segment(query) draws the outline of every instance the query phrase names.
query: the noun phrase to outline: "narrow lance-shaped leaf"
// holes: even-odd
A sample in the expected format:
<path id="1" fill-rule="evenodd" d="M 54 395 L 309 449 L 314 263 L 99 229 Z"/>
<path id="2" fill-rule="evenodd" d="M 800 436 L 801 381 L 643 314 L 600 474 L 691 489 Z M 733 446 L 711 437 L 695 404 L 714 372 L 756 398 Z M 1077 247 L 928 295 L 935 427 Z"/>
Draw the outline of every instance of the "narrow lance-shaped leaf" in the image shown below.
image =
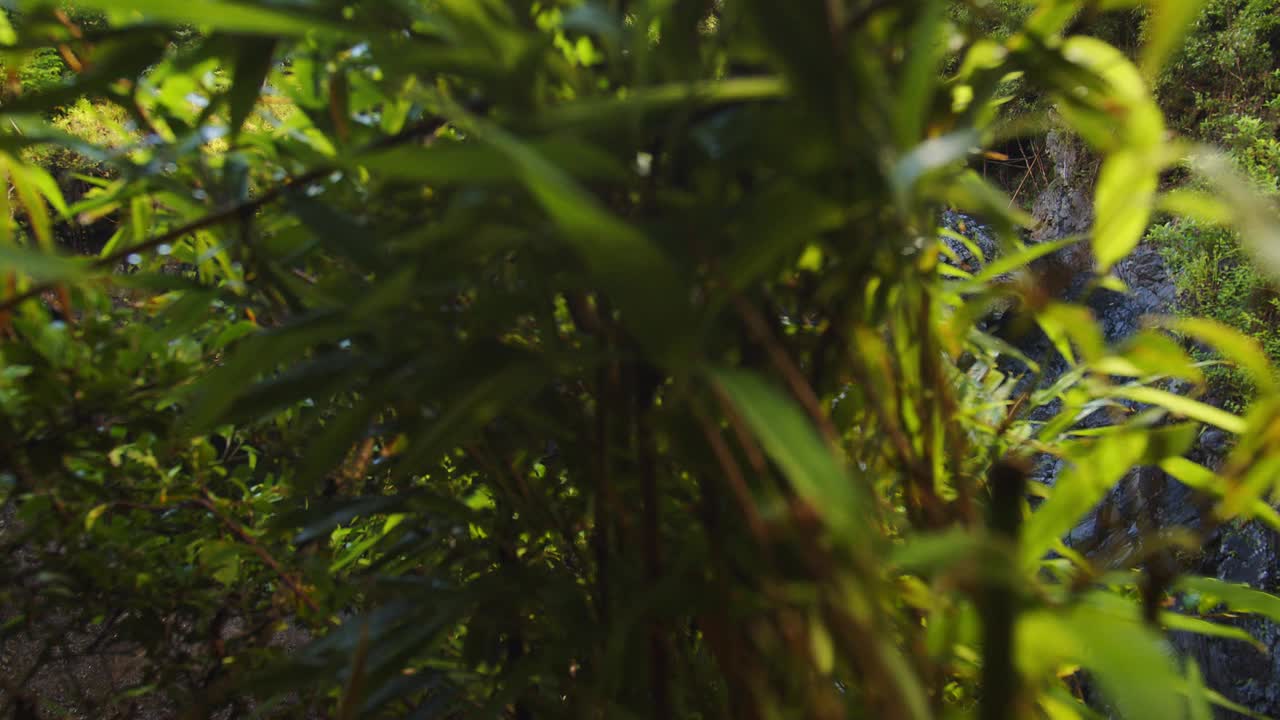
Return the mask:
<path id="1" fill-rule="evenodd" d="M 1193 592 L 1218 599 L 1233 611 L 1260 615 L 1273 621 L 1280 622 L 1280 598 L 1242 584 L 1233 583 L 1215 578 L 1196 576 L 1184 576 L 1178 580 L 1174 587 L 1178 591 Z"/>
<path id="2" fill-rule="evenodd" d="M 762 447 L 780 468 L 799 495 L 824 517 L 834 533 L 850 541 L 858 542 L 866 533 L 864 513 L 868 507 L 860 487 L 841 466 L 809 420 L 782 392 L 753 373 L 737 370 L 722 369 L 712 372 L 713 380 L 729 399 L 760 442 Z"/>
<path id="3" fill-rule="evenodd" d="M 1168 320 L 1165 325 L 1175 331 L 1187 334 L 1199 341 L 1213 346 L 1226 358 L 1234 362 L 1242 369 L 1246 371 L 1261 393 L 1269 394 L 1275 390 L 1277 386 L 1274 369 L 1271 365 L 1263 348 L 1257 338 L 1245 334 L 1233 328 L 1206 318 L 1178 318 Z"/>
<path id="4" fill-rule="evenodd" d="M 1220 428 L 1236 434 L 1246 432 L 1248 425 L 1244 418 L 1188 397 L 1151 387 L 1133 385 L 1120 387 L 1110 391 L 1111 395 L 1163 407 L 1175 413 L 1216 426 Z"/>
<path id="5" fill-rule="evenodd" d="M 230 114 L 230 126 L 233 136 L 238 134 L 258 101 L 264 83 L 272 66 L 277 41 L 273 38 L 250 37 L 237 40 L 232 70 L 232 86 L 228 94 Z"/>
<path id="6" fill-rule="evenodd" d="M 946 48 L 945 34 L 948 28 L 946 13 L 949 3 L 938 0 L 926 0 L 919 4 L 915 23 L 911 30 L 910 39 L 912 50 L 907 56 L 901 79 L 895 128 L 898 133 L 899 147 L 907 147 L 923 138 L 924 124 L 928 121 L 930 104 L 941 74 L 940 67 Z"/>
<path id="7" fill-rule="evenodd" d="M 17 41 L 17 36 L 9 19 L 7 10 L 0 9 L 0 45 L 14 45 Z"/>
<path id="8" fill-rule="evenodd" d="M 1190 158 L 1192 167 L 1211 181 L 1221 197 L 1232 210 L 1232 225 L 1239 231 L 1244 246 L 1267 274 L 1274 279 L 1280 278 L 1280 221 L 1273 206 L 1237 171 L 1231 160 L 1212 147 L 1198 146 L 1193 151 Z"/>
<path id="9" fill-rule="evenodd" d="M 351 31 L 341 24 L 310 13 L 286 9 L 280 6 L 227 0 L 187 0 L 183 2 L 171 2 L 167 0 L 131 0 L 127 3 L 121 3 L 117 0 L 77 0 L 77 8 L 107 12 L 119 12 L 123 10 L 137 18 L 180 25 L 194 25 L 222 31 L 260 35 L 303 36 L 310 32 L 344 35 Z"/>
<path id="10" fill-rule="evenodd" d="M 1146 229 L 1165 157 L 1163 150 L 1164 121 L 1137 68 L 1115 47 L 1094 38 L 1079 36 L 1070 38 L 1061 46 L 1064 57 L 1102 78 L 1106 84 L 1105 95 L 1083 88 L 1080 96 L 1069 94 L 1061 96 L 1059 105 L 1062 112 L 1094 147 L 1109 153 L 1103 162 L 1095 192 L 1096 216 L 1093 245 L 1100 271 L 1104 272 L 1136 246 Z"/>
<path id="11" fill-rule="evenodd" d="M 26 212 L 32 231 L 40 245 L 46 252 L 51 252 L 55 249 L 51 220 L 46 203 L 37 186 L 28 175 L 29 168 L 11 159 L 9 163 L 9 177 L 21 205 Z"/>
<path id="12" fill-rule="evenodd" d="M 81 280 L 89 276 L 91 270 L 87 263 L 81 259 L 65 257 L 0 243 L 0 267 L 7 271 L 14 271 L 26 275 L 39 282 L 71 282 Z"/>
<path id="13" fill-rule="evenodd" d="M 1211 704 L 1197 662 L 1192 658 L 1188 657 L 1185 661 L 1187 678 L 1189 709 L 1188 720 L 1212 720 L 1212 713 Z"/>
<path id="14" fill-rule="evenodd" d="M 1142 622 L 1135 606 L 1123 614 L 1106 609 L 1083 606 L 1071 613 L 1070 626 L 1080 639 L 1085 653 L 1079 658 L 1096 676 L 1104 692 L 1115 704 L 1121 715 L 1128 720 L 1176 720 L 1184 715 L 1182 699 L 1169 691 L 1180 679 L 1172 660 L 1173 654 L 1160 635 Z"/>
<path id="15" fill-rule="evenodd" d="M 1156 155 L 1145 151 L 1122 150 L 1112 154 L 1103 161 L 1096 190 L 1095 209 L 1096 216 L 1093 241 L 1094 252 L 1099 272 L 1105 272 L 1134 249 L 1146 231 L 1155 197 L 1160 167 Z"/>
<path id="16" fill-rule="evenodd" d="M 1125 428 L 1116 430 L 1080 447 L 1067 458 L 1069 465 L 1055 484 L 1048 499 L 1030 516 L 1023 531 L 1020 548 L 1022 566 L 1029 570 L 1035 567 L 1057 540 L 1069 532 L 1133 466 L 1143 464 L 1156 463 L 1165 458 L 1182 454 L 1194 440 L 1195 425 L 1183 425 L 1157 429 Z"/>

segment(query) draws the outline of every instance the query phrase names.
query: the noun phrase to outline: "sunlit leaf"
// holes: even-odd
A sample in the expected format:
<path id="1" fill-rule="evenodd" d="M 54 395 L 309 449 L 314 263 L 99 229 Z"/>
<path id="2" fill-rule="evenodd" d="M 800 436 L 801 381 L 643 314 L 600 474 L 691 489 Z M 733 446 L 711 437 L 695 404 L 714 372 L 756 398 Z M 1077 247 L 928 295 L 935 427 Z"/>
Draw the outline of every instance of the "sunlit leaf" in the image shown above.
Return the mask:
<path id="1" fill-rule="evenodd" d="M 1096 189 L 1095 208 L 1096 217 L 1093 240 L 1093 248 L 1099 271 L 1104 273 L 1136 247 L 1146 230 L 1155 196 L 1160 168 L 1149 152 L 1124 150 L 1111 154 L 1103 162 Z"/>
<path id="2" fill-rule="evenodd" d="M 1109 392 L 1114 396 L 1163 407 L 1177 414 L 1213 425 L 1233 433 L 1244 433 L 1248 427 L 1246 421 L 1239 416 L 1185 396 L 1152 387 L 1129 385 L 1113 389 Z"/>

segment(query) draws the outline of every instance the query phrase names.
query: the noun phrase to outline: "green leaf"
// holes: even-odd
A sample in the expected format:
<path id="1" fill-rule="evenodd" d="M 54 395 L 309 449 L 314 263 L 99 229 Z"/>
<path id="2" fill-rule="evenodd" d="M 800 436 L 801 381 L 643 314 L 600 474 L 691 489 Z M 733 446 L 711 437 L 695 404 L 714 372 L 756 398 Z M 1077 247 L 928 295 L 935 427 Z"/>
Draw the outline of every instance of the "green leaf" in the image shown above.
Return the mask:
<path id="1" fill-rule="evenodd" d="M 69 282 L 81 280 L 89 276 L 91 268 L 87 261 L 81 258 L 72 258 L 35 251 L 12 245 L 0 244 L 0 267 L 16 271 L 29 276 L 38 282 Z"/>
<path id="2" fill-rule="evenodd" d="M 833 80 L 844 67 L 837 53 L 836 43 L 830 41 L 840 30 L 830 25 L 834 19 L 827 11 L 825 4 L 816 2 L 778 3 L 773 0 L 747 0 L 741 3 L 743 12 L 754 25 L 767 49 L 787 72 L 790 82 L 800 92 L 820 116 L 834 118 L 838 92 Z"/>
<path id="3" fill-rule="evenodd" d="M 1160 463 L 1161 469 L 1183 484 L 1215 498 L 1230 498 L 1229 503 L 1219 508 L 1218 512 L 1233 516 L 1237 513 L 1246 518 L 1257 518 L 1276 531 L 1280 531 L 1280 513 L 1263 498 L 1257 497 L 1257 493 L 1252 491 L 1228 493 L 1237 487 L 1211 470 L 1188 459 L 1179 457 L 1170 457 Z"/>
<path id="4" fill-rule="evenodd" d="M 9 19 L 7 10 L 0 9 L 0 45 L 10 46 L 16 43 L 18 39 Z"/>
<path id="5" fill-rule="evenodd" d="M 1103 161 L 1095 193 L 1095 218 L 1093 248 L 1099 272 L 1106 272 L 1135 248 L 1147 229 L 1156 192 L 1160 167 L 1151 153 L 1139 150 L 1121 150 L 1110 155 Z"/>
<path id="6" fill-rule="evenodd" d="M 315 356 L 264 381 L 250 385 L 237 393 L 230 404 L 218 417 L 218 422 L 234 424 L 249 423 L 269 416 L 305 400 L 325 401 L 331 393 L 354 385 L 353 379 L 368 369 L 363 360 L 349 352 L 335 352 Z"/>
<path id="7" fill-rule="evenodd" d="M 1187 657 L 1185 661 L 1188 692 L 1189 711 L 1188 720 L 1212 720 L 1213 716 L 1211 705 L 1198 665 L 1193 658 Z"/>
<path id="8" fill-rule="evenodd" d="M 1086 36 L 1073 36 L 1062 43 L 1062 54 L 1069 61 L 1087 70 L 1103 80 L 1106 86 L 1100 91 L 1086 85 L 1069 86 L 1070 94 L 1059 95 L 1059 107 L 1066 120 L 1093 146 L 1106 152 L 1117 151 L 1136 154 L 1143 159 L 1132 161 L 1139 166 L 1149 166 L 1153 156 L 1158 156 L 1164 141 L 1164 127 L 1163 116 L 1152 98 L 1140 72 L 1121 51 L 1101 40 Z M 1129 171 L 1115 173 L 1129 175 Z"/>
<path id="9" fill-rule="evenodd" d="M 1031 244 L 1011 253 L 1005 254 L 986 265 L 982 269 L 974 278 L 975 285 L 989 282 L 998 276 L 1028 265 L 1040 258 L 1074 244 L 1083 238 L 1079 236 L 1070 236 L 1051 241 Z"/>
<path id="10" fill-rule="evenodd" d="M 1233 583 L 1211 577 L 1191 576 L 1184 576 L 1175 583 L 1174 589 L 1181 592 L 1192 592 L 1211 597 L 1221 601 L 1232 611 L 1260 615 L 1276 622 L 1280 622 L 1280 599 L 1273 595 L 1252 588 L 1246 585 Z"/>
<path id="11" fill-rule="evenodd" d="M 1242 628 L 1208 621 L 1201 618 L 1170 612 L 1161 612 L 1160 621 L 1168 630 L 1193 633 L 1204 636 L 1243 642 L 1251 645 L 1260 651 L 1266 651 L 1266 647 Z"/>
<path id="12" fill-rule="evenodd" d="M 348 258 L 365 271 L 380 269 L 386 265 L 385 255 L 377 234 L 370 231 L 369 227 L 358 219 L 345 213 L 324 195 L 312 197 L 303 192 L 292 192 L 287 195 L 286 200 L 291 211 L 323 245 L 338 256 Z"/>
<path id="13" fill-rule="evenodd" d="M 1048 499 L 1031 515 L 1023 531 L 1020 546 L 1022 565 L 1026 567 L 1034 566 L 1051 548 L 1053 544 L 1079 522 L 1081 518 L 1103 498 L 1108 490 L 1135 464 L 1145 451 L 1145 436 L 1141 433 L 1116 433 L 1099 439 L 1096 443 L 1072 454 L 1068 459 L 1070 465 L 1057 480 Z"/>
<path id="14" fill-rule="evenodd" d="M 342 410 L 324 426 L 310 443 L 304 459 L 296 471 L 295 482 L 298 487 L 313 491 L 320 487 L 320 480 L 342 461 L 347 452 L 360 440 L 365 437 L 373 416 L 388 403 L 389 397 L 396 389 L 395 384 L 389 383 L 380 387 L 376 386 L 364 391 L 364 395 L 353 407 Z M 404 379 L 397 378 L 396 385 Z"/>
<path id="15" fill-rule="evenodd" d="M 934 533 L 917 535 L 906 539 L 904 543 L 894 548 L 888 560 L 889 564 L 904 571 L 919 574 L 929 574 L 939 570 L 954 567 L 966 558 L 976 556 L 977 552 L 985 546 L 982 540 L 972 532 L 958 528 Z"/>
<path id="16" fill-rule="evenodd" d="M 940 66 L 947 51 L 946 33 L 950 29 L 947 20 L 948 3 L 941 0 L 925 0 L 917 4 L 915 22 L 911 29 L 909 42 L 914 51 L 907 54 L 898 83 L 899 94 L 897 100 L 895 129 L 900 147 L 909 147 L 923 138 L 925 125 L 929 120 L 933 96 L 942 74 Z"/>
<path id="17" fill-rule="evenodd" d="M 1243 245 L 1272 279 L 1280 279 L 1280 222 L 1274 208 L 1246 178 L 1242 177 L 1230 159 L 1218 150 L 1204 146 L 1196 146 L 1190 156 L 1192 167 L 1211 181 L 1220 196 L 1232 209 L 1234 226 L 1240 233 Z"/>
<path id="18" fill-rule="evenodd" d="M 972 128 L 953 132 L 943 136 L 926 140 L 915 147 L 896 162 L 892 170 L 891 180 L 896 191 L 901 195 L 910 192 L 921 178 L 936 170 L 957 164 L 978 149 L 980 138 Z"/>
<path id="19" fill-rule="evenodd" d="M 775 461 L 795 490 L 813 509 L 824 517 L 834 533 L 848 541 L 858 542 L 866 533 L 864 512 L 868 507 L 860 487 L 842 467 L 808 419 L 783 393 L 753 373 L 739 370 L 719 369 L 711 373 L 712 380 L 729 399 L 769 456 Z"/>
<path id="20" fill-rule="evenodd" d="M 1209 225 L 1225 226 L 1231 223 L 1233 216 L 1232 208 L 1221 199 L 1209 193 L 1185 188 L 1178 188 L 1162 194 L 1157 203 L 1160 210 L 1191 219 Z"/>
<path id="21" fill-rule="evenodd" d="M 1153 330 L 1143 330 L 1127 340 L 1117 353 L 1100 359 L 1090 364 L 1090 370 L 1096 373 L 1137 378 L 1179 378 L 1198 385 L 1204 382 L 1203 374 L 1198 364 L 1191 359 L 1180 344 L 1166 333 Z"/>
<path id="22" fill-rule="evenodd" d="M 1261 393 L 1270 395 L 1277 387 L 1275 373 L 1261 344 L 1258 340 L 1224 324 L 1206 318 L 1168 318 L 1161 323 L 1173 331 L 1188 335 L 1215 348 L 1225 357 L 1247 372 Z"/>
<path id="23" fill-rule="evenodd" d="M 256 380 L 265 373 L 273 372 L 283 363 L 299 358 L 317 343 L 337 341 L 350 331 L 327 314 L 301 319 L 290 325 L 243 338 L 232 353 L 218 367 L 201 378 L 185 391 L 193 399 L 184 417 L 190 432 L 196 433 L 209 430 L 223 422 L 226 415 L 236 404 L 239 397 Z"/>
<path id="24" fill-rule="evenodd" d="M 37 184 L 31 177 L 31 168 L 11 160 L 8 163 L 9 178 L 17 195 L 18 200 L 25 210 L 33 232 L 42 249 L 53 253 L 55 246 L 52 230 L 52 223 L 45 200 Z"/>
<path id="25" fill-rule="evenodd" d="M 397 460 L 396 477 L 403 478 L 424 475 L 434 471 L 442 457 L 452 448 L 466 443 L 488 423 L 517 406 L 542 389 L 548 380 L 547 369 L 533 358 L 513 351 L 507 361 L 495 372 L 482 372 L 476 378 L 455 377 L 452 384 L 463 386 L 446 403 L 438 417 L 424 424 L 419 431 L 410 435 L 409 448 Z"/>
<path id="26" fill-rule="evenodd" d="M 493 146 L 474 142 L 460 142 L 439 138 L 429 145 L 379 150 L 354 156 L 350 163 L 367 168 L 378 176 L 446 185 L 466 185 L 478 183 L 516 182 L 522 179 L 519 167 L 512 163 L 508 154 Z M 623 181 L 629 178 L 629 172 L 618 160 L 581 138 L 560 135 L 529 142 L 529 148 L 577 179 L 603 179 Z"/>
<path id="27" fill-rule="evenodd" d="M 248 37 L 248 38 L 235 38 L 235 52 L 232 62 L 232 85 L 228 93 L 228 98 L 230 109 L 230 128 L 233 136 L 238 135 L 257 102 L 263 86 L 272 66 L 277 39 Z"/>
<path id="28" fill-rule="evenodd" d="M 586 98 L 549 109 L 531 120 L 537 129 L 548 132 L 581 131 L 594 128 L 612 129 L 632 123 L 648 114 L 677 107 L 692 109 L 712 106 L 775 100 L 787 95 L 790 86 L 780 77 L 766 75 L 687 83 L 671 83 L 637 88 L 620 98 Z"/>
<path id="29" fill-rule="evenodd" d="M 77 7 L 86 10 L 96 10 L 109 13 L 120 12 L 126 17 L 140 21 L 156 21 L 177 25 L 194 25 L 214 30 L 255 35 L 303 36 L 313 32 L 348 35 L 352 31 L 343 25 L 309 13 L 261 3 L 240 2 L 235 0 L 187 0 L 183 2 L 170 2 L 166 0 L 131 0 L 122 6 L 119 0 L 77 0 Z"/>
<path id="30" fill-rule="evenodd" d="M 1111 390 L 1107 393 L 1112 397 L 1118 397 L 1162 407 L 1174 413 L 1212 425 L 1237 434 L 1244 433 L 1249 426 L 1244 418 L 1185 396 L 1151 387 L 1132 385 L 1126 385 Z"/>
<path id="31" fill-rule="evenodd" d="M 1096 607 L 1082 605 L 1070 615 L 1069 627 L 1080 638 L 1083 654 L 1077 659 L 1091 670 L 1098 680 L 1103 692 L 1114 702 L 1119 715 L 1127 720 L 1174 720 L 1185 715 L 1182 699 L 1169 689 L 1179 685 L 1181 678 L 1173 663 L 1173 653 L 1159 634 L 1143 623 L 1134 607 L 1122 613 L 1114 607 Z"/>
<path id="32" fill-rule="evenodd" d="M 1180 455 L 1186 451 L 1194 440 L 1195 426 L 1185 425 L 1155 429 L 1135 428 L 1115 429 L 1091 442 L 1083 442 L 1073 448 L 1066 458 L 1069 464 L 1055 483 L 1049 496 L 1029 518 L 1024 528 L 1020 543 L 1021 566 L 1028 569 L 1035 567 L 1057 540 L 1069 532 L 1132 467 L 1143 464 L 1155 464 L 1168 457 Z"/>
<path id="33" fill-rule="evenodd" d="M 683 352 L 688 341 L 684 324 L 680 320 L 688 314 L 686 293 L 682 289 L 679 272 L 667 257 L 640 231 L 609 212 L 565 171 L 535 149 L 496 125 L 472 116 L 454 105 L 451 112 L 457 122 L 478 139 L 497 149 L 513 164 L 516 175 L 545 211 L 561 227 L 563 239 L 582 259 L 623 312 L 623 320 L 650 350 L 660 357 L 668 357 Z"/>
<path id="34" fill-rule="evenodd" d="M 25 165 L 24 169 L 27 180 L 35 187 L 53 209 L 57 211 L 60 217 L 65 220 L 71 220 L 71 212 L 66 203 L 61 190 L 53 176 L 42 167 L 34 165 Z"/>
<path id="35" fill-rule="evenodd" d="M 848 219 L 844 208 L 832 200 L 810 190 L 788 182 L 777 182 L 755 194 L 744 204 L 734 208 L 734 219 L 729 228 L 739 239 L 723 259 L 723 276 L 730 287 L 739 290 L 749 287 L 772 269 L 780 259 L 794 255 L 806 241 L 815 242 L 821 233 L 840 228 Z"/>
<path id="36" fill-rule="evenodd" d="M 101 516 L 110 506 L 109 504 L 100 504 L 91 509 L 85 516 L 84 525 L 84 529 L 88 531 L 92 530 L 97 521 Z"/>

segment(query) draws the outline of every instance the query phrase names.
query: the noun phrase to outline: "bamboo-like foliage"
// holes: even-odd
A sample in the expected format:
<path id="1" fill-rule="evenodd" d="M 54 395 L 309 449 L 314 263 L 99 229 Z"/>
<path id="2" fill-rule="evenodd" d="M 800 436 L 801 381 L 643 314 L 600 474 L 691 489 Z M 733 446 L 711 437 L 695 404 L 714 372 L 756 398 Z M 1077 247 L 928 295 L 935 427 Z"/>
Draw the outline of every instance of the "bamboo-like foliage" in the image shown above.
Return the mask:
<path id="1" fill-rule="evenodd" d="M 47 46 L 76 61 L 72 80 L 4 102 L 0 160 L 11 185 L 0 247 L 0 476 L 27 532 L 13 547 L 58 548 L 11 577 L 7 604 L 38 620 L 45 605 L 173 625 L 213 649 L 164 665 L 172 640 L 135 625 L 114 625 L 151 654 L 136 696 L 160 695 L 196 717 L 253 698 L 264 717 L 323 711 L 333 717 L 818 718 L 1207 717 L 1209 704 L 1229 705 L 1169 652 L 1166 629 L 1248 640 L 1242 630 L 1197 616 L 1216 604 L 1280 619 L 1270 596 L 1203 578 L 1179 578 L 1179 563 L 1216 524 L 1240 517 L 1280 525 L 1272 506 L 1280 396 L 1257 346 L 1212 323 L 1182 321 L 1109 348 L 1088 309 L 1049 297 L 1038 258 L 1069 243 L 1089 243 L 1099 283 L 1137 244 L 1160 201 L 1159 173 L 1195 156 L 1225 190 L 1221 197 L 1178 195 L 1165 205 L 1235 222 L 1264 248 L 1278 227 L 1208 152 L 1170 139 L 1147 85 L 1194 15 L 1196 3 L 1153 0 L 1140 63 L 1096 38 L 1063 35 L 1086 3 L 1045 0 L 1007 40 L 962 35 L 943 0 L 657 0 L 77 1 L 86 21 L 34 2 L 0 27 L 6 64 Z M 1092 233 L 1050 245 L 1025 245 L 1027 218 L 972 168 L 989 149 L 1051 121 L 1000 114 L 1013 78 L 1050 100 L 1054 118 L 1102 156 Z M 1195 528 L 1150 528 L 1123 554 L 1084 557 L 1061 539 L 1135 467 L 1157 466 L 1205 496 L 1205 520 Z M 1201 370 L 1172 337 L 1195 338 L 1255 374 L 1259 395 L 1242 417 L 1200 402 Z M 128 146 L 102 149 L 50 129 L 46 114 L 81 96 L 119 105 L 132 119 Z M 26 149 L 54 143 L 110 169 L 69 208 L 51 175 L 21 160 Z M 983 321 L 996 307 L 1048 336 L 1072 368 L 1054 383 Z M 982 219 L 1000 241 L 1000 255 L 966 270 L 953 257 L 968 239 L 938 226 L 945 207 Z M 59 227 L 97 223 L 113 232 L 96 260 L 53 252 Z M 1234 452 L 1217 470 L 1183 457 L 1205 424 L 1235 434 Z M 280 621 L 309 628 L 314 640 L 295 653 L 269 653 L 265 639 Z M 1052 488 L 1029 482 L 1030 467 L 1050 457 L 1066 467 Z M 1116 407 L 1134 411 L 1106 428 L 1081 431 L 1081 418 Z M 228 614 L 259 633 L 225 634 Z"/>

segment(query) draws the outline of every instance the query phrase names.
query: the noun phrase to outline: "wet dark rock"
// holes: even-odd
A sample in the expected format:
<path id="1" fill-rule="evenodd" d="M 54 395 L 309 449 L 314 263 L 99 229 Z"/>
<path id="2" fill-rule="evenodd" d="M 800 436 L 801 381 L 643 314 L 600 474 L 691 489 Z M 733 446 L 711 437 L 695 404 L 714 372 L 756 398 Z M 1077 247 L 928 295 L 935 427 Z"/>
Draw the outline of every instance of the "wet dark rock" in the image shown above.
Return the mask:
<path id="1" fill-rule="evenodd" d="M 1227 453 L 1231 445 L 1231 436 L 1226 432 L 1216 428 L 1210 428 L 1201 434 L 1198 440 L 1199 447 L 1203 452 L 1213 456 L 1222 457 Z"/>
<path id="2" fill-rule="evenodd" d="M 1173 634 L 1172 641 L 1178 651 L 1198 662 L 1207 685 L 1254 712 L 1273 717 L 1280 715 L 1280 625 L 1253 616 L 1244 616 L 1225 622 L 1242 628 L 1258 641 L 1266 652 L 1241 642 L 1181 633 Z M 1192 571 L 1231 582 L 1247 584 L 1254 588 L 1273 592 L 1277 590 L 1277 554 L 1280 550 L 1280 536 L 1259 523 L 1244 523 L 1223 528 L 1206 547 L 1199 564 Z M 1235 713 L 1220 711 L 1216 715 L 1221 718 L 1243 718 Z"/>
<path id="3" fill-rule="evenodd" d="M 1088 232 L 1093 223 L 1092 202 L 1093 179 L 1097 169 L 1097 160 L 1078 139 L 1053 129 L 1045 137 L 1045 150 L 1053 170 L 1053 177 L 1048 186 L 1035 198 L 1032 213 L 1038 223 L 1030 236 L 1031 242 L 1045 242 Z M 1083 274 L 1091 270 L 1092 260 L 1086 243 L 1077 243 L 1050 257 L 1050 261 L 1069 271 Z"/>
<path id="4" fill-rule="evenodd" d="M 943 260 L 969 272 L 973 272 L 999 255 L 999 244 L 988 228 L 975 218 L 954 210 L 948 209 L 943 212 L 941 220 L 943 226 L 967 238 L 978 248 L 983 257 L 979 257 L 965 244 L 952 237 L 944 235 L 941 240 L 956 256 L 958 263 L 948 258 Z"/>

